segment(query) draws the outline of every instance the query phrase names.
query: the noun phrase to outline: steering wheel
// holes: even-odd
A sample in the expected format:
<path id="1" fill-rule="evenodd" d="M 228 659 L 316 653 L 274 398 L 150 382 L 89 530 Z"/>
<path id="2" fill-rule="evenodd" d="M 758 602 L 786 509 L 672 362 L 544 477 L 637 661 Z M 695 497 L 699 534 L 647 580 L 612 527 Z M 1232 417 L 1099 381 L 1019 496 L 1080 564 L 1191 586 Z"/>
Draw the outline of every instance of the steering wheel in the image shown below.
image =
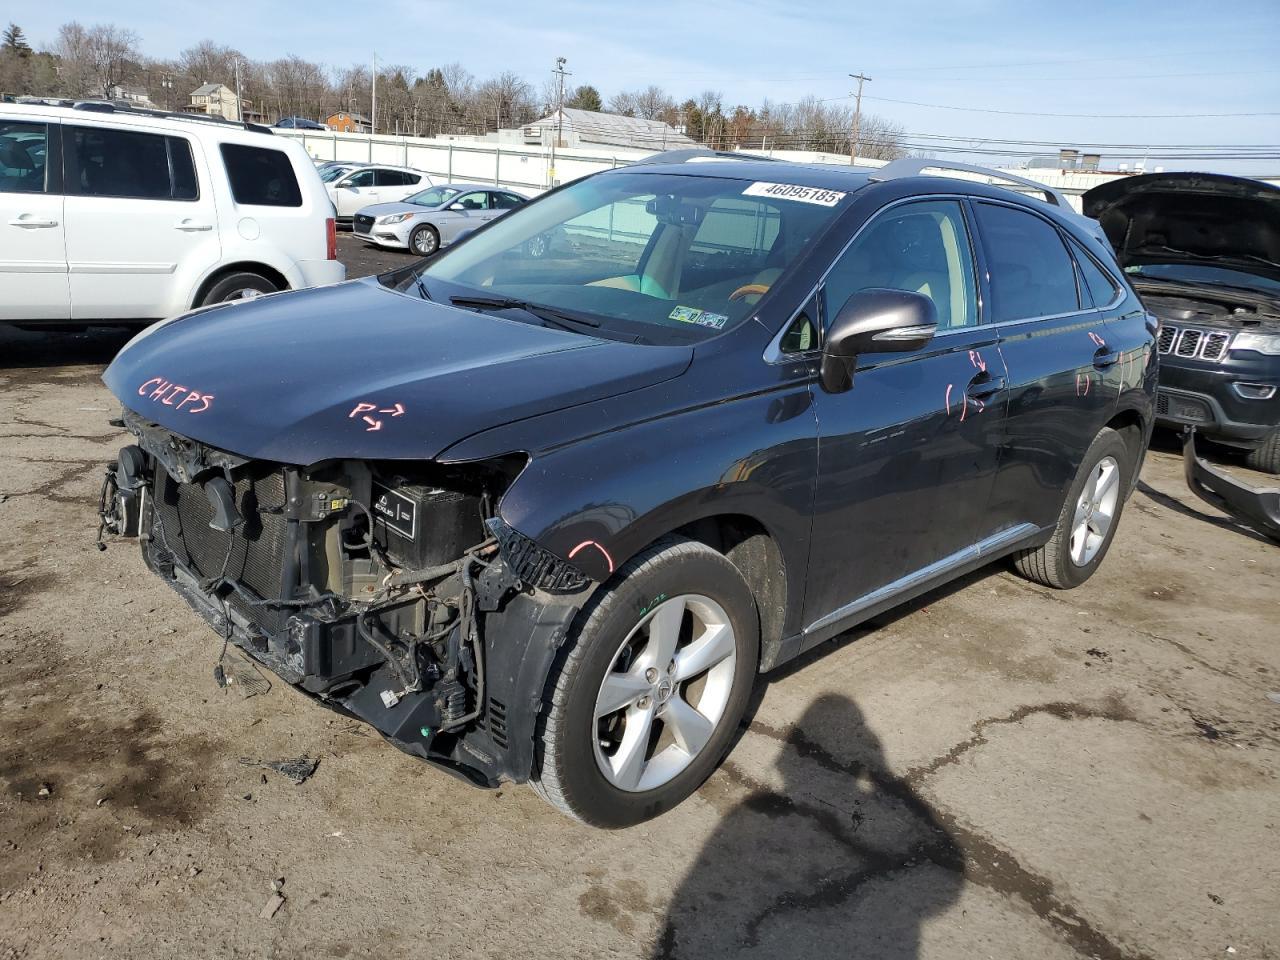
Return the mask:
<path id="1" fill-rule="evenodd" d="M 770 288 L 770 284 L 755 283 L 751 283 L 739 287 L 730 294 L 728 298 L 731 301 L 736 301 L 748 295 L 762 295 L 767 293 Z"/>

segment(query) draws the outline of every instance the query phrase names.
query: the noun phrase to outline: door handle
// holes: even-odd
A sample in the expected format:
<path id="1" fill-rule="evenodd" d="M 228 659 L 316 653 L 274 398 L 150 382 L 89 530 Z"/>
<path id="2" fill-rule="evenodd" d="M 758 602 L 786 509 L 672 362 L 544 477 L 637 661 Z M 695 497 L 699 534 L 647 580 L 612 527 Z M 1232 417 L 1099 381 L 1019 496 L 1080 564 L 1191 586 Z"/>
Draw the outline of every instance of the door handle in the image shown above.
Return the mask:
<path id="1" fill-rule="evenodd" d="M 212 230 L 212 224 L 203 223 L 189 219 L 185 219 L 175 223 L 174 228 L 180 231 L 187 232 L 204 232 Z"/>
<path id="2" fill-rule="evenodd" d="M 8 221 L 10 225 L 22 228 L 32 229 L 39 228 L 52 228 L 58 226 L 58 221 L 53 219 L 40 219 L 32 218 L 28 215 L 24 214 Z"/>
<path id="3" fill-rule="evenodd" d="M 1107 347 L 1103 346 L 1096 351 L 1093 358 L 1093 366 L 1100 370 L 1108 368 L 1119 362 L 1120 354 L 1114 351 L 1110 351 Z"/>
<path id="4" fill-rule="evenodd" d="M 994 395 L 1004 389 L 1007 383 L 1004 376 L 994 376 L 985 371 L 980 373 L 971 380 L 966 392 L 967 396 L 973 399 L 983 400 Z"/>

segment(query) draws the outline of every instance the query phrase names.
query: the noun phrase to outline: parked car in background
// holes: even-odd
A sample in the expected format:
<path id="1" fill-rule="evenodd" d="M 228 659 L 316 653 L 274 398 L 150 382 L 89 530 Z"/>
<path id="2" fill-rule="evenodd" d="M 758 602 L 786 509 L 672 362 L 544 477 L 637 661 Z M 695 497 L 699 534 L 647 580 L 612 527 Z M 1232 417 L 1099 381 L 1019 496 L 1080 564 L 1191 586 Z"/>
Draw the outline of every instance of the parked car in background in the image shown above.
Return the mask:
<path id="1" fill-rule="evenodd" d="M 327 161 L 316 161 L 316 167 L 323 182 L 327 184 L 336 180 L 346 173 L 368 165 L 362 162 L 329 160 Z"/>
<path id="2" fill-rule="evenodd" d="M 1250 467 L 1280 475 L 1280 187 L 1252 179 L 1204 173 L 1163 173 L 1118 179 L 1091 189 L 1083 196 L 1084 213 L 1099 220 L 1129 280 L 1161 323 L 1159 346 L 1161 367 L 1156 421 L 1167 426 L 1194 426 L 1199 436 L 1244 450 Z"/>
<path id="3" fill-rule="evenodd" d="M 304 118 L 295 116 L 283 118 L 275 124 L 275 127 L 285 129 L 293 129 L 316 130 L 324 131 L 328 129 L 324 124 Z"/>
<path id="4" fill-rule="evenodd" d="M 346 269 L 336 259 L 333 208 L 312 163 L 300 143 L 272 136 L 267 128 L 214 119 L 93 103 L 74 106 L 0 104 L 0 264 L 0 322 L 84 325 L 97 322 L 154 321 L 204 304 L 341 281 Z"/>
<path id="5" fill-rule="evenodd" d="M 433 184 L 432 178 L 421 171 L 410 168 L 373 164 L 365 164 L 326 179 L 325 184 L 336 211 L 338 222 L 349 223 L 358 210 L 371 204 L 401 200 Z"/>
<path id="6" fill-rule="evenodd" d="M 353 231 L 356 236 L 376 245 L 401 249 L 406 248 L 418 255 L 427 256 L 454 242 L 488 222 L 527 202 L 527 198 L 513 191 L 484 185 L 463 183 L 434 186 L 397 202 L 376 204 L 359 210 L 353 218 Z"/>
<path id="7" fill-rule="evenodd" d="M 233 642 L 302 691 L 373 725 L 399 747 L 480 784 L 529 781 L 555 807 L 588 823 L 618 828 L 657 816 L 693 792 L 732 747 L 757 677 L 892 607 L 1007 555 L 1024 577 L 1061 589 L 1085 583 L 1106 557 L 1148 445 L 1156 374 L 1155 326 L 1096 229 L 1049 189 L 1044 201 L 976 181 L 918 175 L 940 161 L 899 161 L 878 170 L 745 159 L 701 164 L 661 158 L 583 178 L 526 204 L 451 249 L 381 277 L 192 316 L 127 345 L 104 374 L 135 440 L 111 469 L 102 500 L 106 528 L 140 540 L 146 563 L 214 627 L 208 644 Z M 581 246 L 572 258 L 529 257 L 528 241 L 559 226 Z"/>

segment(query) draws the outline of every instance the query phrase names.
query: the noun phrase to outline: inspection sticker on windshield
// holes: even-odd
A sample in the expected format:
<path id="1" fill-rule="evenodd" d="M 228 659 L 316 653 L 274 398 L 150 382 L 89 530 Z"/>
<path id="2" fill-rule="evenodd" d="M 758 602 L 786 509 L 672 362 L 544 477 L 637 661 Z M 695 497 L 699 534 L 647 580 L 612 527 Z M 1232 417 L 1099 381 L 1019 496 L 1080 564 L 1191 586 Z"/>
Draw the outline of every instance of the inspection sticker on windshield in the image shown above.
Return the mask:
<path id="1" fill-rule="evenodd" d="M 777 198 L 825 206 L 833 207 L 846 197 L 846 193 L 806 186 L 764 182 L 754 182 L 743 191 L 743 195 Z"/>
<path id="2" fill-rule="evenodd" d="M 697 308 L 682 306 L 676 306 L 669 315 L 669 319 L 717 329 L 722 329 L 729 319 L 727 315 L 708 312 Z"/>

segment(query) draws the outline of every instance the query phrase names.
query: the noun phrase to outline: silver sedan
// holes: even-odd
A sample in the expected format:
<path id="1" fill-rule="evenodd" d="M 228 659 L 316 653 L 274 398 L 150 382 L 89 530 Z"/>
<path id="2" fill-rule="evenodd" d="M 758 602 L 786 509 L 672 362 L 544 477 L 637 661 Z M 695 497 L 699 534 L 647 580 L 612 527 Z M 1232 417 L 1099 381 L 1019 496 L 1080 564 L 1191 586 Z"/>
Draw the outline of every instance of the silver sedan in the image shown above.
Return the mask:
<path id="1" fill-rule="evenodd" d="M 401 201 L 371 205 L 360 210 L 354 215 L 352 228 L 355 236 L 378 246 L 404 249 L 421 256 L 427 256 L 456 241 L 498 216 L 527 202 L 527 198 L 509 190 L 476 184 L 447 184 L 428 188 Z"/>

